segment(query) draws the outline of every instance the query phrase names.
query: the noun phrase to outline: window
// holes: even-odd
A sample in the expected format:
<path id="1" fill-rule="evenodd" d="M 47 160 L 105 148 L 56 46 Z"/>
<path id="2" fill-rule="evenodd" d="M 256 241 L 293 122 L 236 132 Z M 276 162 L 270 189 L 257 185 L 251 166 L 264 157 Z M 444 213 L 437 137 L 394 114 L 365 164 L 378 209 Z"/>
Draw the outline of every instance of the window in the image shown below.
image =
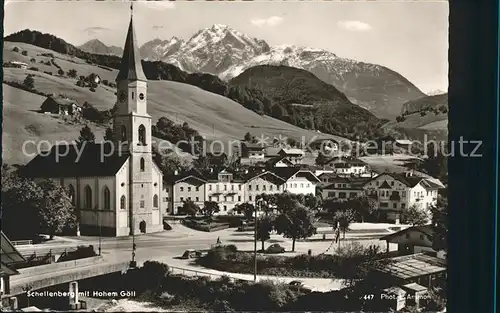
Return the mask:
<path id="1" fill-rule="evenodd" d="M 110 210 L 111 208 L 111 197 L 109 188 L 106 185 L 103 190 L 104 210 Z"/>
<path id="2" fill-rule="evenodd" d="M 293 187 L 296 188 L 297 188 L 297 184 L 295 183 Z"/>
<path id="3" fill-rule="evenodd" d="M 405 203 L 402 203 L 401 206 L 402 209 L 406 208 L 405 207 Z"/>
<path id="4" fill-rule="evenodd" d="M 333 197 L 331 198 L 335 197 L 335 192 L 328 192 L 328 197 Z"/>
<path id="5" fill-rule="evenodd" d="M 139 144 L 145 146 L 146 144 L 146 131 L 145 126 L 141 124 L 138 129 L 138 134 Z"/>
<path id="6" fill-rule="evenodd" d="M 270 191 L 273 191 L 273 185 L 270 185 L 269 188 Z"/>
<path id="7" fill-rule="evenodd" d="M 168 202 L 168 197 L 163 197 L 163 202 Z"/>
<path id="8" fill-rule="evenodd" d="M 187 190 L 189 192 L 191 192 L 191 187 L 188 187 Z"/>
<path id="9" fill-rule="evenodd" d="M 259 185 L 256 185 L 256 186 L 255 190 L 258 191 L 259 191 Z"/>
<path id="10" fill-rule="evenodd" d="M 393 203 L 393 208 L 397 208 L 397 204 L 395 203 Z"/>
<path id="11" fill-rule="evenodd" d="M 252 201 L 252 196 L 250 194 L 249 199 L 249 201 Z"/>
<path id="12" fill-rule="evenodd" d="M 92 207 L 92 191 L 90 187 L 90 186 L 86 185 L 84 189 L 84 208 L 87 209 L 91 209 Z"/>
<path id="13" fill-rule="evenodd" d="M 158 208 L 158 196 L 155 194 L 153 197 L 153 206 L 154 208 Z"/>
<path id="14" fill-rule="evenodd" d="M 234 191 L 234 185 L 231 185 L 231 190 Z"/>
<path id="15" fill-rule="evenodd" d="M 213 190 L 212 189 L 212 185 L 210 183 L 209 185 L 209 191 Z"/>
<path id="16" fill-rule="evenodd" d="M 199 191 L 199 187 L 197 187 L 196 186 L 195 191 Z"/>
<path id="17" fill-rule="evenodd" d="M 224 196 L 224 202 L 227 202 L 227 196 Z"/>
<path id="18" fill-rule="evenodd" d="M 227 191 L 227 185 L 224 185 L 224 191 Z"/>
<path id="19" fill-rule="evenodd" d="M 134 92 L 131 93 L 131 98 L 134 99 Z"/>
<path id="20" fill-rule="evenodd" d="M 223 207 L 224 211 L 227 211 L 227 206 L 225 204 Z"/>
<path id="21" fill-rule="evenodd" d="M 123 124 L 120 128 L 121 139 L 122 141 L 126 141 L 127 140 L 126 129 L 126 128 Z"/>
<path id="22" fill-rule="evenodd" d="M 180 189 L 181 193 L 182 192 L 184 191 L 184 187 L 181 186 Z"/>
<path id="23" fill-rule="evenodd" d="M 145 170 L 145 160 L 146 159 L 142 158 L 140 160 L 140 168 L 141 172 L 144 172 Z"/>
<path id="24" fill-rule="evenodd" d="M 388 207 L 388 203 L 384 202 L 381 202 L 380 204 L 380 208 L 381 207 L 387 208 Z"/>
<path id="25" fill-rule="evenodd" d="M 73 206 L 77 205 L 76 204 L 76 200 L 75 191 L 74 187 L 70 184 L 68 187 L 68 195 L 70 199 Z"/>
<path id="26" fill-rule="evenodd" d="M 394 186 L 394 181 L 392 181 L 391 184 L 391 186 Z"/>
<path id="27" fill-rule="evenodd" d="M 191 201 L 191 197 L 188 197 L 188 201 Z"/>
<path id="28" fill-rule="evenodd" d="M 242 184 L 238 185 L 239 190 L 241 191 L 242 188 L 241 185 Z"/>
<path id="29" fill-rule="evenodd" d="M 145 206 L 145 200 L 140 200 L 140 208 L 144 208 Z"/>
<path id="30" fill-rule="evenodd" d="M 241 201 L 241 196 L 238 196 L 238 201 Z"/>
<path id="31" fill-rule="evenodd" d="M 184 198 L 182 197 L 180 197 L 180 201 L 183 202 L 184 200 Z"/>
<path id="32" fill-rule="evenodd" d="M 346 193 L 344 192 L 339 192 L 339 198 L 344 199 L 346 198 Z"/>
<path id="33" fill-rule="evenodd" d="M 196 197 L 196 202 L 199 202 L 199 197 Z"/>
<path id="34" fill-rule="evenodd" d="M 403 198 L 406 197 L 406 192 L 401 192 Z"/>
<path id="35" fill-rule="evenodd" d="M 121 210 L 125 210 L 126 208 L 126 198 L 123 194 L 120 199 L 120 208 Z"/>
<path id="36" fill-rule="evenodd" d="M 252 190 L 252 186 L 250 185 L 248 185 L 248 190 L 251 191 Z"/>

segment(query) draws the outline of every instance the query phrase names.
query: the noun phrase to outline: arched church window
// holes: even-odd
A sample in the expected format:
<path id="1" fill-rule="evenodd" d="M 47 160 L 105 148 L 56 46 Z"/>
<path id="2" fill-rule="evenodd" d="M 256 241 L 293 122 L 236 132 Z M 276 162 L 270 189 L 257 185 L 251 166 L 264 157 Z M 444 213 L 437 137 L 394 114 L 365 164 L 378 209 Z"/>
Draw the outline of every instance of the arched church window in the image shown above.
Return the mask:
<path id="1" fill-rule="evenodd" d="M 84 189 L 84 208 L 89 209 L 93 208 L 92 207 L 92 191 L 90 187 L 90 186 L 86 185 Z"/>
<path id="2" fill-rule="evenodd" d="M 120 199 L 120 208 L 121 210 L 125 210 L 126 208 L 126 197 L 123 195 Z"/>
<path id="3" fill-rule="evenodd" d="M 138 129 L 139 144 L 142 145 L 146 145 L 146 131 L 145 126 L 141 124 Z"/>
<path id="4" fill-rule="evenodd" d="M 68 195 L 70 199 L 73 206 L 77 205 L 76 204 L 76 198 L 75 191 L 74 187 L 70 184 L 68 187 L 69 190 Z"/>
<path id="5" fill-rule="evenodd" d="M 140 160 L 140 169 L 141 171 L 145 171 L 145 160 L 146 159 L 142 158 Z"/>
<path id="6" fill-rule="evenodd" d="M 153 198 L 153 206 L 154 208 L 158 208 L 158 196 L 155 194 Z"/>
<path id="7" fill-rule="evenodd" d="M 120 131 L 121 135 L 121 139 L 122 141 L 126 141 L 127 139 L 126 131 L 126 127 L 123 125 L 122 124 Z"/>
<path id="8" fill-rule="evenodd" d="M 106 186 L 105 186 L 103 191 L 104 209 L 106 210 L 110 210 L 111 208 L 111 196 L 109 188 Z"/>

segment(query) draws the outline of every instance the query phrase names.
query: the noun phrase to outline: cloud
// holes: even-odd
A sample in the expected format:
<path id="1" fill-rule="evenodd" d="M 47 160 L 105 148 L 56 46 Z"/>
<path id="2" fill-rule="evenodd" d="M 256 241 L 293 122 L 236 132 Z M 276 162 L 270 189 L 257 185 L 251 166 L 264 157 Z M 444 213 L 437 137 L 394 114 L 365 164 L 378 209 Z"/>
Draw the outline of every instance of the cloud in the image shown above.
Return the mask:
<path id="1" fill-rule="evenodd" d="M 139 5 L 144 6 L 147 8 L 157 10 L 162 10 L 175 9 L 175 2 L 173 1 L 161 1 L 153 0 L 149 0 L 147 1 L 143 1 L 139 2 Z"/>
<path id="2" fill-rule="evenodd" d="M 252 19 L 251 22 L 254 25 L 260 27 L 266 26 L 270 26 L 271 27 L 276 26 L 282 23 L 284 19 L 282 18 L 284 17 L 276 16 L 272 16 L 268 18 L 262 18 Z"/>
<path id="3" fill-rule="evenodd" d="M 369 24 L 359 21 L 351 20 L 353 21 L 340 21 L 336 24 L 340 27 L 349 31 L 355 31 L 360 32 L 369 31 L 373 28 Z"/>
<path id="4" fill-rule="evenodd" d="M 110 31 L 110 29 L 105 27 L 101 27 L 95 26 L 97 27 L 88 27 L 84 29 L 84 33 L 85 32 L 89 35 L 94 35 L 105 32 Z"/>

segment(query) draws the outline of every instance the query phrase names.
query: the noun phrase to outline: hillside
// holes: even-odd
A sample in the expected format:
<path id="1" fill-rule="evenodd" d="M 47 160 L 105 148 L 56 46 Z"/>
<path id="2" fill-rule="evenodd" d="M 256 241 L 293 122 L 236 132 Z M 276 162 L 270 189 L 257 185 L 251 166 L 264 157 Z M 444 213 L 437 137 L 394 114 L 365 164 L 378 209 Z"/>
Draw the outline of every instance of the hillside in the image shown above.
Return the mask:
<path id="1" fill-rule="evenodd" d="M 426 135 L 428 139 L 446 140 L 448 135 L 448 113 L 443 113 L 438 111 L 438 114 L 426 111 L 423 116 L 420 112 L 408 114 L 404 116 L 404 121 L 391 121 L 384 125 L 384 129 L 391 129 L 411 139 L 418 140 L 423 140 Z"/>
<path id="2" fill-rule="evenodd" d="M 414 100 L 404 103 L 402 108 L 401 115 L 409 114 L 422 111 L 423 110 L 433 108 L 438 108 L 442 106 L 448 107 L 448 93 L 444 93 L 442 94 L 427 96 Z"/>
<path id="3" fill-rule="evenodd" d="M 190 85 L 168 81 L 150 81 L 148 92 L 148 110 L 154 122 L 163 115 L 178 123 L 185 122 L 210 139 L 242 139 L 246 131 L 258 137 L 261 134 L 272 137 L 281 135 L 298 139 L 303 135 L 307 140 L 320 134 L 312 131 L 308 131 L 270 117 L 260 115 L 227 98 L 211 93 Z M 56 64 L 66 72 L 70 69 L 77 69 L 78 75 L 99 74 L 103 79 L 114 80 L 118 71 L 100 68 L 75 57 L 61 54 L 27 44 L 5 42 L 4 50 L 5 62 L 17 58 L 35 58 L 40 71 L 35 71 L 12 68 L 4 68 L 4 80 L 22 82 L 28 74 L 34 74 L 35 90 L 46 93 L 63 94 L 82 103 L 87 101 L 100 110 L 110 109 L 116 100 L 113 88 L 100 85 L 93 93 L 89 89 L 76 86 L 76 79 L 43 73 L 38 59 L 46 58 L 42 53 L 52 53 Z M 44 139 L 51 140 L 76 139 L 81 125 L 68 125 L 55 118 L 36 112 L 45 98 L 4 84 L 4 136 L 5 144 L 3 145 L 4 159 L 9 162 L 25 162 L 30 158 L 22 155 L 22 141 L 29 139 L 37 140 Z M 28 57 L 12 51 L 14 46 L 27 51 Z M 57 68 L 53 66 L 48 66 L 43 70 L 50 70 L 55 73 Z M 341 138 L 320 133 L 321 138 Z M 102 136 L 104 129 L 97 129 Z"/>
<path id="4" fill-rule="evenodd" d="M 371 137 L 370 131 L 378 129 L 380 122 L 372 113 L 351 103 L 344 94 L 331 85 L 326 84 L 311 73 L 304 70 L 285 66 L 262 65 L 248 69 L 238 76 L 230 80 L 231 87 L 243 87 L 257 90 L 273 101 L 273 105 L 282 105 L 290 116 L 297 119 L 306 119 L 311 126 L 324 132 L 348 134 L 352 137 L 358 136 L 365 137 Z"/>

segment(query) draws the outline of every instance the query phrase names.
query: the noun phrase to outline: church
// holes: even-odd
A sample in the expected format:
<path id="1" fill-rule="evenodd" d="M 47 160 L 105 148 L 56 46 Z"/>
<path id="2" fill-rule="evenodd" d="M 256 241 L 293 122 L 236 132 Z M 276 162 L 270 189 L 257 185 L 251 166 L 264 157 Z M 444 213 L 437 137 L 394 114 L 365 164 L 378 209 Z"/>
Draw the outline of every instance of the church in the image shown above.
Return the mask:
<path id="1" fill-rule="evenodd" d="M 77 235 L 127 236 L 133 234 L 163 231 L 163 217 L 164 207 L 160 201 L 161 197 L 163 178 L 162 172 L 154 162 L 152 156 L 151 116 L 147 112 L 147 80 L 143 70 L 133 23 L 133 14 L 130 21 L 119 72 L 116 78 L 117 90 L 116 110 L 113 119 L 114 143 L 86 143 L 80 146 L 74 145 L 57 145 L 45 152 L 38 155 L 26 165 L 23 171 L 25 175 L 38 180 L 47 178 L 58 181 L 69 190 L 71 200 L 76 209 L 78 225 Z"/>

